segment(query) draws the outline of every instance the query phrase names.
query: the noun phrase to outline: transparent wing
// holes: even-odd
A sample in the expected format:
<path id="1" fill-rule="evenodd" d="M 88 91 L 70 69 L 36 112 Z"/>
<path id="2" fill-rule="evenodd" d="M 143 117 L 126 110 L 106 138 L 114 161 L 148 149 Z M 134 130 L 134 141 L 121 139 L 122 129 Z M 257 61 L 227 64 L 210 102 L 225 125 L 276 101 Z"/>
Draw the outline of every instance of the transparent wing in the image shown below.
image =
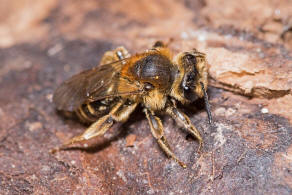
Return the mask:
<path id="1" fill-rule="evenodd" d="M 85 71 L 73 76 L 59 86 L 56 90 L 54 94 L 53 100 L 58 110 L 74 111 L 77 108 L 83 103 L 90 102 L 106 98 L 107 97 L 114 97 L 122 95 L 136 94 L 140 94 L 141 92 L 138 87 L 130 82 L 123 82 L 123 79 L 120 79 L 120 72 L 121 68 L 124 64 L 129 62 L 127 58 L 123 60 L 119 61 L 108 64 L 98 66 L 92 69 Z M 126 85 L 126 87 L 122 87 L 123 90 L 119 91 L 119 85 Z"/>

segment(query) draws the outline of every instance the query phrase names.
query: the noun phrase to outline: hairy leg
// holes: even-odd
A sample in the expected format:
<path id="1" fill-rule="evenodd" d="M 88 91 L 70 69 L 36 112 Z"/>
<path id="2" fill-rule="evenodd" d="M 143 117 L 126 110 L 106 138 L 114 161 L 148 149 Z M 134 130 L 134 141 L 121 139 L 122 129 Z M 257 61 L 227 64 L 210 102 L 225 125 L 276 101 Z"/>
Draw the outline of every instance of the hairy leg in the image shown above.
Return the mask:
<path id="1" fill-rule="evenodd" d="M 114 62 L 130 57 L 130 55 L 128 51 L 123 47 L 119 47 L 114 50 L 109 51 L 105 52 L 105 53 L 102 58 L 100 62 L 100 65 L 107 64 Z"/>
<path id="2" fill-rule="evenodd" d="M 163 150 L 167 155 L 175 160 L 178 164 L 184 168 L 186 168 L 186 165 L 176 157 L 174 153 L 172 152 L 170 147 L 164 135 L 164 132 L 162 123 L 160 119 L 156 116 L 154 114 L 152 111 L 145 109 L 144 111 L 148 120 L 150 127 L 152 135 L 156 138 L 158 143 Z"/>
<path id="3" fill-rule="evenodd" d="M 187 130 L 197 139 L 198 139 L 199 143 L 199 150 L 200 152 L 203 142 L 203 140 L 201 136 L 199 131 L 196 128 L 191 122 L 188 116 L 182 112 L 173 104 L 169 104 L 166 109 L 166 112 L 174 119 L 179 123 Z"/>
<path id="4" fill-rule="evenodd" d="M 75 143 L 88 140 L 95 137 L 102 135 L 115 123 L 113 122 L 125 122 L 133 111 L 134 111 L 137 105 L 138 104 L 134 104 L 126 105 L 124 101 L 120 101 L 120 102 L 116 104 L 110 112 L 106 115 L 102 117 L 88 127 L 81 135 L 77 136 L 74 137 L 60 147 L 52 150 L 52 152 L 55 152 L 59 150 L 64 149 Z"/>

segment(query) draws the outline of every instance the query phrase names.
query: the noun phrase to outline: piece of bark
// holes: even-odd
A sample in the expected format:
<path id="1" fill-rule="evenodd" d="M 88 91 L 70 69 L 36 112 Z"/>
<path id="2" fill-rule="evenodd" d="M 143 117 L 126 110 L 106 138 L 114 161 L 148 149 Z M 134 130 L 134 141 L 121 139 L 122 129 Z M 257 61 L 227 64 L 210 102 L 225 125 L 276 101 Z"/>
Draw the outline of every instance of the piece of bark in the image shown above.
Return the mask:
<path id="1" fill-rule="evenodd" d="M 132 134 L 131 134 L 127 136 L 126 139 L 126 146 L 129 147 L 133 147 L 134 145 L 134 143 L 136 139 L 136 135 Z"/>

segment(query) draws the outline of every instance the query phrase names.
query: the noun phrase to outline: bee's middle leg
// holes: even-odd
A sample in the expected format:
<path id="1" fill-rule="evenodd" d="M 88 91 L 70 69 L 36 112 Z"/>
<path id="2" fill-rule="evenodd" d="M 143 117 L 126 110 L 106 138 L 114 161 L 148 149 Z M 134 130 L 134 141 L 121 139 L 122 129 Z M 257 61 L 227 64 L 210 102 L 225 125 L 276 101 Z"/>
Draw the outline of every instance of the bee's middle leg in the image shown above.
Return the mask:
<path id="1" fill-rule="evenodd" d="M 155 114 L 147 109 L 144 110 L 144 111 L 148 120 L 150 127 L 152 135 L 156 138 L 158 143 L 163 150 L 167 155 L 175 160 L 178 164 L 184 168 L 186 168 L 186 165 L 176 157 L 174 153 L 172 152 L 170 147 L 164 135 L 164 133 L 163 126 L 161 121 L 158 117 L 154 115 Z"/>
<path id="2" fill-rule="evenodd" d="M 85 132 L 78 136 L 76 136 L 71 139 L 60 147 L 56 149 L 55 148 L 52 152 L 66 148 L 75 143 L 88 140 L 95 137 L 102 135 L 115 123 L 113 122 L 125 122 L 133 111 L 134 111 L 137 105 L 137 103 L 132 103 L 134 104 L 128 105 L 124 104 L 124 101 L 120 101 L 122 102 L 117 103 L 114 107 L 110 112 L 110 113 L 102 117 L 88 127 Z"/>

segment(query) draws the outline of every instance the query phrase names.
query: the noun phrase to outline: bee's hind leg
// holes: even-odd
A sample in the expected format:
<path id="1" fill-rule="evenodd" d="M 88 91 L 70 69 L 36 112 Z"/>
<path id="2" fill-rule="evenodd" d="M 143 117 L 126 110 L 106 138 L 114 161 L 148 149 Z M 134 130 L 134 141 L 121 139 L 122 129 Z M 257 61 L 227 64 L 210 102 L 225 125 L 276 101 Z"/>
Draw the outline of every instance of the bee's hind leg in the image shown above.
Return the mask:
<path id="1" fill-rule="evenodd" d="M 174 153 L 172 152 L 170 147 L 164 135 L 164 133 L 163 126 L 161 121 L 158 117 L 154 115 L 155 114 L 147 109 L 144 110 L 144 111 L 148 120 L 150 127 L 152 135 L 156 138 L 158 143 L 163 150 L 167 155 L 175 160 L 178 164 L 184 168 L 186 168 L 186 165 L 176 157 Z"/>
<path id="2" fill-rule="evenodd" d="M 155 42 L 153 46 L 152 45 L 153 48 L 162 47 L 168 47 L 174 40 L 175 39 L 171 38 L 166 42 L 164 42 L 160 40 Z"/>
<path id="3" fill-rule="evenodd" d="M 116 49 L 105 52 L 100 62 L 100 65 L 107 64 L 114 62 L 130 57 L 130 54 L 129 53 L 124 47 L 120 46 L 121 47 L 117 47 Z"/>
<path id="4" fill-rule="evenodd" d="M 102 135 L 115 123 L 113 122 L 123 122 L 127 120 L 130 115 L 135 109 L 137 105 L 138 104 L 134 104 L 126 105 L 124 101 L 120 101 L 120 102 L 116 104 L 109 114 L 105 115 L 95 122 L 88 127 L 85 132 L 78 136 L 76 136 L 71 139 L 65 143 L 60 147 L 56 148 L 50 151 L 53 153 L 71 146 L 72 144 L 88 140 L 95 137 Z"/>

